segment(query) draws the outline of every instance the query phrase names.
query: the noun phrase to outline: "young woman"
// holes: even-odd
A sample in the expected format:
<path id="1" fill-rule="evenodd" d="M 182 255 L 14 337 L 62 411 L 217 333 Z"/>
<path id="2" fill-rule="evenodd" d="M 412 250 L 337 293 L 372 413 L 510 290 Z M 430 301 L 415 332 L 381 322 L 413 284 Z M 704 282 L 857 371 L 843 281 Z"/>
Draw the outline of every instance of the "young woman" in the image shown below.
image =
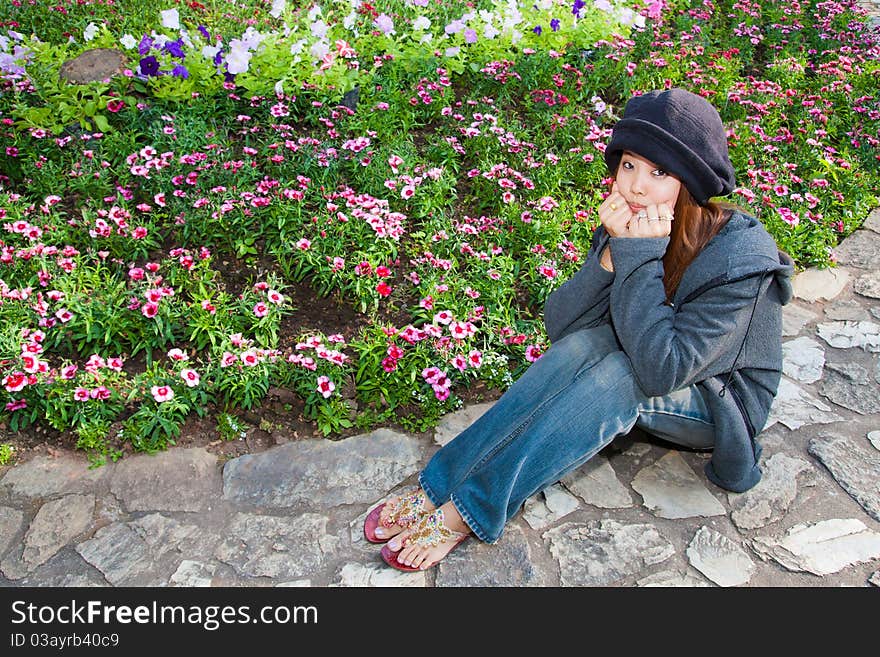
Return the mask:
<path id="1" fill-rule="evenodd" d="M 419 475 L 420 489 L 379 506 L 367 517 L 364 529 L 368 541 L 387 542 L 381 553 L 387 564 L 402 570 L 422 570 L 435 564 L 470 534 L 490 544 L 498 540 L 507 521 L 517 513 L 526 499 L 556 482 L 634 426 L 684 447 L 713 450 L 705 474 L 716 485 L 741 493 L 760 480 L 758 434 L 764 426 L 781 374 L 781 308 L 791 297 L 792 262 L 755 218 L 710 199 L 729 194 L 736 184 L 724 127 L 717 111 L 703 98 L 680 88 L 646 93 L 630 99 L 603 155 L 616 181 L 599 209 L 600 222 L 581 270 L 547 298 L 543 317 L 552 345 L 481 418 L 438 451 Z"/>

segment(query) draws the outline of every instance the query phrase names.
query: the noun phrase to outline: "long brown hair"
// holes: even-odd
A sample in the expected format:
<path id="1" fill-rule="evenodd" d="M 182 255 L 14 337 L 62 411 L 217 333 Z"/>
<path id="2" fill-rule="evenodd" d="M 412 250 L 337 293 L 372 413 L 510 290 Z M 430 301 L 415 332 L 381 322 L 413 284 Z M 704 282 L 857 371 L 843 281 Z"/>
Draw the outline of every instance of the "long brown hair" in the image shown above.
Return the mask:
<path id="1" fill-rule="evenodd" d="M 664 284 L 667 300 L 671 302 L 685 271 L 693 260 L 726 223 L 731 214 L 731 208 L 726 205 L 710 202 L 705 206 L 700 206 L 686 188 L 682 184 L 675 206 L 669 244 L 663 258 L 664 272 Z"/>

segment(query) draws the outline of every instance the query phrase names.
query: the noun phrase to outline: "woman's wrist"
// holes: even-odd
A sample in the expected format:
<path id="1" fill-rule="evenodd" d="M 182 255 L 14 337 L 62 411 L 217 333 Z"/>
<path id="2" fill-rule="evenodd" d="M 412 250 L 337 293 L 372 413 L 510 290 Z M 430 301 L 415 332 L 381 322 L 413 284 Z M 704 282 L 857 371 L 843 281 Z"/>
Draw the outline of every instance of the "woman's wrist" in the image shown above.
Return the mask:
<path id="1" fill-rule="evenodd" d="M 602 268 L 609 272 L 614 272 L 613 263 L 611 257 L 610 246 L 606 245 L 601 254 L 599 261 Z"/>

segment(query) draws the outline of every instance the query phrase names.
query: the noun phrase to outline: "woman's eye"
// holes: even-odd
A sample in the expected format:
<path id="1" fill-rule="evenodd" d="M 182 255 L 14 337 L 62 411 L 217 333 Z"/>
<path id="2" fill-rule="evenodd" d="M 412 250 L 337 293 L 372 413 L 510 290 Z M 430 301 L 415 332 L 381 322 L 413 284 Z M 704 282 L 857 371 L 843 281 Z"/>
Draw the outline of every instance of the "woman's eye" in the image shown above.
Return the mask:
<path id="1" fill-rule="evenodd" d="M 655 169 L 654 171 L 654 175 L 660 177 L 667 175 L 667 171 L 660 169 Z"/>

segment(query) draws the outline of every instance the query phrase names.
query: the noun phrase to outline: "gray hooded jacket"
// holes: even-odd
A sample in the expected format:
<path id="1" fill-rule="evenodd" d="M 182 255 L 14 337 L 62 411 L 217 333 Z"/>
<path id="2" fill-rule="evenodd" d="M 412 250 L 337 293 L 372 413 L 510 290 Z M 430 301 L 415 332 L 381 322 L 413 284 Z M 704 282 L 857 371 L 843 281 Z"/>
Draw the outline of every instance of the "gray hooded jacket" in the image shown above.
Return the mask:
<path id="1" fill-rule="evenodd" d="M 594 233 L 593 242 L 581 269 L 548 297 L 544 310 L 545 329 L 552 342 L 573 331 L 611 322 L 624 353 L 629 357 L 639 386 L 648 396 L 661 396 L 697 383 L 711 411 L 715 427 L 715 442 L 712 457 L 705 469 L 709 479 L 723 488 L 742 493 L 756 484 L 762 475 L 758 465 L 761 449 L 755 439 L 766 423 L 782 372 L 782 306 L 791 299 L 792 258 L 780 250 L 758 220 L 735 210 L 728 222 L 693 261 L 682 278 L 671 306 L 665 302 L 662 259 L 670 238 L 611 238 L 600 225 Z M 610 241 L 614 272 L 605 271 L 599 263 L 599 255 Z"/>

